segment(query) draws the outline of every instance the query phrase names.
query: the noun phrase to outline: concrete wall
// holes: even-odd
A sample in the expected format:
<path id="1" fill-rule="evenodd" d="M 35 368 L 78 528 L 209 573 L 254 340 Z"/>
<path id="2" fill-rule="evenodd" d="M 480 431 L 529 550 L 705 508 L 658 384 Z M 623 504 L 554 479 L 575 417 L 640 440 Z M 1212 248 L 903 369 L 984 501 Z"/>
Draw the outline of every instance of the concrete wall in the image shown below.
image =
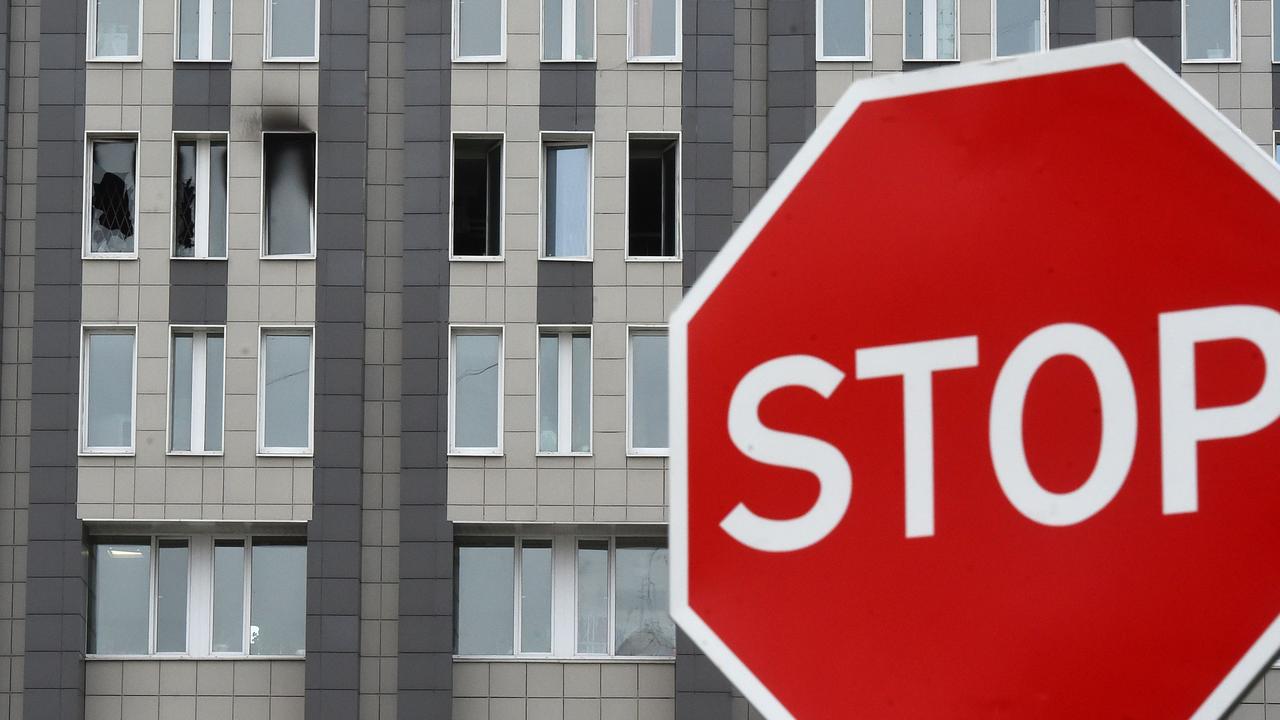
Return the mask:
<path id="1" fill-rule="evenodd" d="M 673 716 L 674 665 L 669 662 L 643 663 L 459 662 L 454 665 L 454 720 L 532 720 L 536 718 L 563 718 L 567 720 L 590 720 L 596 718 L 615 720 L 667 720 Z"/>
<path id="2" fill-rule="evenodd" d="M 304 699 L 302 694 L 304 661 L 298 660 L 201 660 L 94 660 L 86 663 L 86 720 L 301 720 L 304 716 Z"/>

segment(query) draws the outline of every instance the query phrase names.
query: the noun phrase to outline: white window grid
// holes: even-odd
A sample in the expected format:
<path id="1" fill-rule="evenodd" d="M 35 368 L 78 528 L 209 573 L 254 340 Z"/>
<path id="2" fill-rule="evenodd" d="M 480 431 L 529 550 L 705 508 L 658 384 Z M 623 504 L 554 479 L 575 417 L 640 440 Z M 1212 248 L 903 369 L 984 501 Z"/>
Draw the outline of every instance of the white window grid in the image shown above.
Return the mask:
<path id="1" fill-rule="evenodd" d="M 646 131 L 628 131 L 627 136 L 628 157 L 625 170 L 624 191 L 624 232 L 628 234 L 625 240 L 626 262 L 677 262 L 682 260 L 683 218 L 683 151 L 682 132 Z M 676 142 L 675 178 L 675 205 L 674 212 L 676 216 L 674 245 L 675 251 L 673 255 L 665 256 L 635 256 L 630 254 L 629 222 L 630 218 L 630 148 L 632 139 L 669 139 Z"/>
<path id="2" fill-rule="evenodd" d="M 139 133 L 135 132 L 97 131 L 86 131 L 85 136 L 84 149 L 82 219 L 82 259 L 103 260 L 132 260 L 138 258 L 139 236 L 139 219 L 140 194 L 137 186 L 140 179 L 140 165 L 141 151 Z M 92 224 L 93 180 L 93 145 L 99 141 L 132 141 L 134 145 L 134 186 L 133 220 L 134 237 L 133 250 L 128 252 L 93 252 L 91 232 Z"/>
<path id="3" fill-rule="evenodd" d="M 81 331 L 79 372 L 80 376 L 78 384 L 79 392 L 79 455 L 100 455 L 131 456 L 135 454 L 137 427 L 137 373 L 138 351 L 138 326 L 134 324 L 83 324 Z M 132 384 L 131 401 L 131 441 L 128 446 L 116 447 L 89 447 L 88 442 L 88 402 L 87 383 L 88 339 L 91 334 L 127 334 L 133 338 L 133 365 L 131 369 Z"/>
<path id="4" fill-rule="evenodd" d="M 207 344 L 209 333 L 221 333 L 223 337 L 223 395 L 221 423 L 223 442 L 225 448 L 226 364 L 226 325 L 221 325 L 170 325 L 167 393 L 168 401 L 166 408 L 166 443 L 167 453 L 171 455 L 189 455 L 218 456 L 223 454 L 223 450 L 208 450 L 204 449 L 205 433 L 204 423 L 208 398 L 205 392 L 207 376 Z M 191 450 L 174 450 L 173 445 L 173 385 L 175 374 L 174 340 L 177 334 L 186 332 L 193 333 L 192 351 L 191 444 Z"/>
<path id="5" fill-rule="evenodd" d="M 451 325 L 449 329 L 448 392 L 447 404 L 448 420 L 448 454 L 458 456 L 501 456 L 504 451 L 505 369 L 505 334 L 503 325 L 491 324 L 474 324 L 470 325 Z M 456 348 L 456 339 L 462 335 L 491 335 L 498 337 L 498 372 L 497 447 L 459 447 L 455 442 L 456 409 L 456 374 L 455 370 Z"/>
<path id="6" fill-rule="evenodd" d="M 319 21 L 320 11 L 319 0 L 312 0 L 314 11 L 313 15 L 314 23 L 313 47 L 316 52 L 308 56 L 275 56 L 271 47 L 273 12 L 273 0 L 263 0 L 264 7 L 263 62 L 299 63 L 319 61 L 318 53 L 320 42 Z"/>
<path id="7" fill-rule="evenodd" d="M 227 131 L 210 131 L 197 133 L 175 132 L 173 138 L 171 177 L 176 177 L 178 143 L 195 141 L 197 145 L 195 247 L 194 256 L 177 256 L 175 222 L 170 218 L 170 242 L 171 260 L 226 260 L 229 248 L 230 222 L 230 193 L 231 143 Z M 211 166 L 210 156 L 211 142 L 225 142 L 227 166 L 227 182 L 228 196 L 224 211 L 225 216 L 223 226 L 228 236 L 224 241 L 226 248 L 222 256 L 210 256 L 209 251 L 209 230 Z M 174 181 L 172 208 L 175 213 L 177 205 L 176 186 Z"/>
<path id="8" fill-rule="evenodd" d="M 540 442 L 535 444 L 536 455 L 557 456 L 590 456 L 592 452 L 594 389 L 594 338 L 589 325 L 537 326 L 538 350 L 535 354 L 535 378 L 539 380 L 542 355 L 540 350 L 541 338 L 546 334 L 554 334 L 557 339 L 557 386 L 558 396 L 554 399 L 558 407 L 557 417 L 558 423 L 557 431 L 558 449 L 554 451 L 541 451 Z M 586 334 L 588 342 L 588 398 L 588 449 L 584 451 L 572 451 L 572 374 L 573 370 L 572 339 L 575 334 Z M 537 391 L 536 436 L 541 437 L 541 404 L 549 399 L 543 397 L 536 380 Z"/>
<path id="9" fill-rule="evenodd" d="M 257 455 L 263 456 L 309 457 L 313 455 L 314 435 L 315 361 L 316 352 L 314 327 L 310 325 L 294 324 L 260 326 L 258 348 L 257 415 Z M 266 394 L 265 382 L 266 378 L 265 357 L 266 338 L 270 335 L 285 335 L 306 336 L 309 340 L 308 397 L 307 445 L 303 447 L 269 447 L 265 445 L 266 420 L 265 416 Z"/>
<path id="10" fill-rule="evenodd" d="M 962 10 L 963 0 L 955 0 L 954 43 L 956 51 L 954 58 L 938 58 L 937 53 L 938 27 L 938 0 L 922 0 L 922 13 L 923 17 L 922 32 L 922 58 L 911 58 L 907 56 L 905 37 L 907 33 L 906 22 L 906 0 L 902 0 L 903 27 L 902 31 L 903 39 L 903 54 L 902 58 L 904 62 L 943 62 L 947 63 L 960 61 L 960 35 L 961 21 L 960 17 Z"/>
<path id="11" fill-rule="evenodd" d="M 873 0 L 864 0 L 864 14 L 863 33 L 865 53 L 861 55 L 838 55 L 825 53 L 824 20 L 824 12 L 825 0 L 816 0 L 816 23 L 815 34 L 816 60 L 828 62 L 865 62 L 873 60 L 872 53 L 872 22 Z"/>
<path id="12" fill-rule="evenodd" d="M 550 58 L 546 57 L 545 28 L 546 2 L 541 0 L 539 19 L 541 26 L 539 35 L 540 41 L 539 56 L 542 62 L 553 63 L 592 62 L 596 61 L 596 22 L 599 4 L 592 0 L 592 24 L 591 35 L 593 39 L 591 52 L 587 57 L 577 58 L 577 36 L 576 32 L 577 14 L 577 3 L 573 0 L 562 0 L 561 25 L 561 58 Z"/>
<path id="13" fill-rule="evenodd" d="M 175 0 L 174 5 L 174 62 L 181 63 L 195 62 L 202 63 L 230 63 L 232 58 L 213 58 L 213 40 L 214 36 L 213 21 L 213 0 Z M 179 26 L 181 5 L 183 1 L 199 2 L 198 14 L 199 22 L 199 46 L 196 58 L 180 58 L 180 36 L 177 30 Z M 230 14 L 228 25 L 232 30 L 228 32 L 234 36 L 234 11 L 235 1 L 229 2 Z M 269 42 L 269 38 L 264 38 L 264 43 Z M 269 4 L 271 0 L 264 0 Z"/>
<path id="14" fill-rule="evenodd" d="M 668 419 L 668 446 L 663 448 L 636 448 L 633 441 L 633 400 L 635 396 L 633 363 L 634 357 L 632 339 L 639 335 L 659 336 L 668 337 L 668 344 L 670 341 L 667 325 L 657 324 L 635 324 L 627 326 L 626 368 L 626 439 L 628 456 L 643 457 L 666 457 L 670 455 L 670 435 L 672 424 Z M 671 368 L 669 363 L 668 368 L 669 384 Z"/>
<path id="15" fill-rule="evenodd" d="M 594 249 L 595 199 L 595 153 L 594 132 L 569 132 L 543 131 L 540 136 L 541 142 L 539 150 L 539 259 L 562 262 L 592 262 Z M 587 226 L 586 254 L 582 256 L 555 256 L 548 254 L 546 230 L 547 170 L 546 156 L 548 148 L 559 147 L 573 147 L 586 145 L 588 153 L 588 176 L 585 182 L 588 190 L 586 215 L 588 219 Z"/>
<path id="16" fill-rule="evenodd" d="M 143 47 L 143 9 L 144 0 L 138 0 L 138 18 L 137 27 L 139 35 L 138 42 L 138 54 L 119 56 L 100 56 L 96 55 L 97 33 L 97 7 L 100 0 L 86 0 L 88 4 L 88 20 L 86 34 L 86 60 L 90 62 L 141 62 L 141 55 Z"/>
<path id="17" fill-rule="evenodd" d="M 259 146 L 262 150 L 260 161 L 260 260 L 285 260 L 316 259 L 318 189 L 318 168 L 319 164 L 318 141 L 318 134 L 308 130 L 273 130 L 261 132 Z M 284 254 L 269 254 L 269 239 L 268 235 L 266 158 L 265 145 L 267 135 L 293 134 L 310 135 L 315 143 L 313 154 L 313 172 L 311 192 L 312 202 L 310 217 L 310 247 L 308 253 Z M 230 159 L 228 155 L 228 171 L 230 176 Z M 232 204 L 228 200 L 228 209 Z"/>

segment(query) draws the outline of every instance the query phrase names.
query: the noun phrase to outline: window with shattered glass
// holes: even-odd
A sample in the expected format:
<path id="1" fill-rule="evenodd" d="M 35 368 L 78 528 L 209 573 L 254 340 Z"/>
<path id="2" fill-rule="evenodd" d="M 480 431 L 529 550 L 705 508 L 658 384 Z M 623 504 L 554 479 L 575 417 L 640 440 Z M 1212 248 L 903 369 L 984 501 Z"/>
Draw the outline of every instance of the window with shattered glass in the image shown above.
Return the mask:
<path id="1" fill-rule="evenodd" d="M 227 196 L 227 143 L 224 137 L 188 137 L 175 140 L 174 186 L 174 256 L 185 258 L 226 258 Z"/>
<path id="2" fill-rule="evenodd" d="M 88 254 L 133 254 L 136 248 L 136 139 L 94 139 L 90 145 L 91 169 L 88 216 Z"/>

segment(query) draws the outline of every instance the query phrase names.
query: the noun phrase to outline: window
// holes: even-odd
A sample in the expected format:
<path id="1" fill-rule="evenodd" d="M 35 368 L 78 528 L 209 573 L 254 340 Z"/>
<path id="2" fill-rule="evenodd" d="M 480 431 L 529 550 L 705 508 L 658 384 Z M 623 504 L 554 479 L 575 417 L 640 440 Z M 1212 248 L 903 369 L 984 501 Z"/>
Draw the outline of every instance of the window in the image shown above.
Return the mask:
<path id="1" fill-rule="evenodd" d="M 175 328 L 172 333 L 169 420 L 170 436 L 169 451 L 175 453 L 216 454 L 221 452 L 223 431 L 224 337 L 222 328 Z"/>
<path id="2" fill-rule="evenodd" d="M 177 12 L 176 59 L 182 61 L 229 61 L 231 57 L 231 22 L 232 0 L 178 0 L 176 7 Z"/>
<path id="3" fill-rule="evenodd" d="M 1276 162 L 1280 164 L 1280 131 L 1273 132 L 1273 157 Z"/>
<path id="4" fill-rule="evenodd" d="M 993 7 L 995 32 L 993 37 L 995 57 L 1002 57 L 1042 51 L 1047 47 L 1047 0 L 993 0 Z"/>
<path id="5" fill-rule="evenodd" d="M 89 60 L 140 61 L 140 30 L 142 23 L 142 0 L 89 0 Z"/>
<path id="6" fill-rule="evenodd" d="M 453 236 L 453 256 L 460 257 L 493 258 L 501 256 L 502 215 L 503 211 L 503 141 L 501 137 L 454 137 L 452 226 Z"/>
<path id="7" fill-rule="evenodd" d="M 870 44 L 870 24 L 871 0 L 817 0 L 817 36 L 818 60 L 867 60 L 871 59 Z"/>
<path id="8" fill-rule="evenodd" d="M 591 194 L 591 146 L 589 140 L 557 140 L 544 142 L 543 218 L 544 258 L 567 259 L 590 259 L 590 248 L 592 207 Z"/>
<path id="9" fill-rule="evenodd" d="M 454 61 L 501 61 L 505 60 L 506 0 L 453 0 L 454 28 L 453 43 Z"/>
<path id="10" fill-rule="evenodd" d="M 538 453 L 587 454 L 591 449 L 591 406 L 592 400 L 591 377 L 592 348 L 589 328 L 566 330 L 541 330 L 539 334 L 537 403 L 538 407 Z"/>
<path id="11" fill-rule="evenodd" d="M 1271 12 L 1273 63 L 1280 63 L 1280 14 L 1277 14 L 1275 4 L 1276 0 L 1272 0 Z"/>
<path id="12" fill-rule="evenodd" d="M 281 328 L 266 328 L 262 329 L 259 366 L 259 454 L 307 455 L 312 451 L 313 360 L 310 328 L 285 327 Z"/>
<path id="13" fill-rule="evenodd" d="M 452 336 L 450 383 L 450 451 L 457 454 L 501 454 L 502 384 L 502 337 L 500 328 L 456 328 Z"/>
<path id="14" fill-rule="evenodd" d="M 196 535 L 179 537 L 101 537 L 93 539 L 88 652 L 97 655 L 135 655 L 174 654 L 199 657 L 221 655 L 301 656 L 305 647 L 306 544 L 303 538 L 266 536 L 230 537 Z"/>
<path id="15" fill-rule="evenodd" d="M 128 455 L 134 453 L 135 380 L 136 374 L 135 329 L 131 326 L 85 328 L 82 346 L 80 439 L 82 452 L 91 453 Z"/>
<path id="16" fill-rule="evenodd" d="M 228 214 L 227 191 L 227 142 L 225 136 L 205 137 L 180 137 L 175 137 L 174 182 L 174 240 L 173 257 L 178 258 L 225 258 L 227 254 L 227 232 Z"/>
<path id="17" fill-rule="evenodd" d="M 629 449 L 632 454 L 652 454 L 665 455 L 668 451 L 668 386 L 667 333 L 665 329 L 638 328 L 631 331 L 628 358 Z"/>
<path id="18" fill-rule="evenodd" d="M 317 51 L 319 32 L 317 9 L 317 0 L 266 0 L 265 59 L 269 61 L 314 61 L 318 59 Z"/>
<path id="19" fill-rule="evenodd" d="M 630 137 L 628 143 L 627 256 L 633 258 L 674 258 L 678 256 L 678 240 L 680 223 L 679 198 L 679 168 L 678 139 L 670 137 Z"/>
<path id="20" fill-rule="evenodd" d="M 595 9 L 593 0 L 542 0 L 542 60 L 554 61 L 590 60 L 594 58 Z"/>
<path id="21" fill-rule="evenodd" d="M 680 58 L 681 21 L 680 14 L 680 0 L 627 0 L 628 10 L 628 57 L 630 61 L 678 62 Z"/>
<path id="22" fill-rule="evenodd" d="M 263 134 L 263 215 L 264 257 L 309 257 L 314 255 L 315 219 L 316 137 L 313 133 L 295 132 L 269 132 Z"/>
<path id="23" fill-rule="evenodd" d="M 86 240 L 85 257 L 124 258 L 134 257 L 136 253 L 136 230 L 138 219 L 136 195 L 137 177 L 137 138 L 109 137 L 90 137 L 86 143 L 88 156 L 86 181 L 89 186 L 85 194 L 87 205 L 84 211 Z"/>
<path id="24" fill-rule="evenodd" d="M 904 60 L 957 60 L 957 0 L 904 0 Z"/>
<path id="25" fill-rule="evenodd" d="M 457 537 L 455 544 L 455 653 L 462 656 L 603 657 L 673 657 L 676 629 L 668 614 L 668 552 L 665 538 L 636 536 L 586 537 L 557 534 L 549 536 L 493 536 Z"/>
<path id="26" fill-rule="evenodd" d="M 1190 62 L 1232 62 L 1238 60 L 1239 14 L 1239 0 L 1182 0 L 1183 24 L 1183 60 Z"/>

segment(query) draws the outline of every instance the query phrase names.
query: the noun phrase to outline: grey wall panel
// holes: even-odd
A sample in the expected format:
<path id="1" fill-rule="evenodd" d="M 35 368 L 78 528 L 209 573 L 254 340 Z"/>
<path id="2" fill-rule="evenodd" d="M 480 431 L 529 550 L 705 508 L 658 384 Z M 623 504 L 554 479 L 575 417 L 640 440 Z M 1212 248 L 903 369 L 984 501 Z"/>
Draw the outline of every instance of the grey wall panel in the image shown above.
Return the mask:
<path id="1" fill-rule="evenodd" d="M 40 82 L 35 307 L 33 346 L 31 456 L 24 692 L 24 717 L 35 719 L 81 720 L 84 712 L 84 651 L 87 625 L 87 556 L 82 527 L 76 515 L 78 367 L 81 293 L 81 173 L 83 153 L 86 3 L 75 0 L 49 0 L 41 4 Z"/>
<path id="2" fill-rule="evenodd" d="M 1097 41 L 1097 0 L 1049 0 L 1049 9 L 1048 24 L 1050 48 L 1067 47 Z"/>
<path id="3" fill-rule="evenodd" d="M 448 239 L 451 39 L 451 3 L 432 0 L 413 0 L 406 10 L 403 298 L 403 344 L 401 425 L 399 646 L 398 667 L 398 716 L 405 720 L 450 719 L 452 704 L 452 528 L 447 516 L 446 411 L 448 325 Z"/>
<path id="4" fill-rule="evenodd" d="M 1133 11 L 1133 34 L 1176 72 L 1181 72 L 1181 7 L 1180 0 L 1134 0 Z"/>
<path id="5" fill-rule="evenodd" d="M 552 261 L 543 260 L 538 263 L 537 318 L 538 324 L 591 324 L 593 320 L 593 267 L 592 263 Z"/>
<path id="6" fill-rule="evenodd" d="M 173 324 L 208 325 L 219 325 L 227 323 L 227 263 L 222 261 L 184 260 L 170 262 L 169 321 Z"/>
<path id="7" fill-rule="evenodd" d="M 230 127 L 231 68 L 224 64 L 175 64 L 173 71 L 173 130 L 179 132 L 218 131 L 228 131 Z"/>
<path id="8" fill-rule="evenodd" d="M 591 131 L 595 129 L 596 87 L 596 63 L 542 63 L 539 72 L 540 104 L 539 111 L 540 129 L 546 131 Z"/>
<path id="9" fill-rule="evenodd" d="M 768 72 L 767 95 L 768 179 L 771 184 L 812 132 L 816 123 L 816 4 L 811 0 L 776 0 L 768 6 Z"/>

